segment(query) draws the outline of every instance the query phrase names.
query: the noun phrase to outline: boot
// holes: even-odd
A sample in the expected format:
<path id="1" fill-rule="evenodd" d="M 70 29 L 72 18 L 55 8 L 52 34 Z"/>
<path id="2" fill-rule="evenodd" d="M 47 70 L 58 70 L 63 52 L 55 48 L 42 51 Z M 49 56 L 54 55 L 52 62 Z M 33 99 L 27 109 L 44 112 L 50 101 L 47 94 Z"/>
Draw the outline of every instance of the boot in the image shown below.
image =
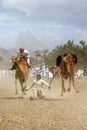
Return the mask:
<path id="1" fill-rule="evenodd" d="M 8 70 L 12 70 L 16 69 L 16 65 L 14 63 L 13 66 Z"/>
<path id="2" fill-rule="evenodd" d="M 28 65 L 28 68 L 31 68 L 31 65 Z"/>
<path id="3" fill-rule="evenodd" d="M 28 68 L 31 68 L 31 65 L 27 63 Z"/>

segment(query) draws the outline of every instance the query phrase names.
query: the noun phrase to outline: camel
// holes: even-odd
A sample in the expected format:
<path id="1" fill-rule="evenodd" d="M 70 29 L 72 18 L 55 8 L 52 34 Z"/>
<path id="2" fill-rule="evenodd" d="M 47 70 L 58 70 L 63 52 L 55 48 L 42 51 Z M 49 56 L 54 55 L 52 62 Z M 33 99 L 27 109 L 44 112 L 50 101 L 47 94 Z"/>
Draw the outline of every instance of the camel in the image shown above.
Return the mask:
<path id="1" fill-rule="evenodd" d="M 59 55 L 56 59 L 56 66 L 60 67 L 60 74 L 62 82 L 62 86 L 61 84 L 62 87 L 61 96 L 63 96 L 63 94 L 66 90 L 65 89 L 64 81 L 65 79 L 69 79 L 69 85 L 67 91 L 71 91 L 71 82 L 73 86 L 74 87 L 76 92 L 79 92 L 75 84 L 74 79 L 75 64 L 76 64 L 78 59 L 76 55 L 69 52 L 67 53 L 66 53 L 63 55 Z"/>
<path id="2" fill-rule="evenodd" d="M 25 93 L 26 89 L 26 88 L 28 84 L 28 83 L 29 69 L 25 59 L 23 58 L 20 59 L 20 61 L 18 61 L 18 57 L 17 56 L 13 56 L 12 59 L 12 61 L 15 67 L 15 91 L 16 93 L 14 94 L 18 94 L 17 83 L 18 79 L 19 81 L 21 86 L 22 96 L 27 94 L 26 93 L 26 91 Z"/>

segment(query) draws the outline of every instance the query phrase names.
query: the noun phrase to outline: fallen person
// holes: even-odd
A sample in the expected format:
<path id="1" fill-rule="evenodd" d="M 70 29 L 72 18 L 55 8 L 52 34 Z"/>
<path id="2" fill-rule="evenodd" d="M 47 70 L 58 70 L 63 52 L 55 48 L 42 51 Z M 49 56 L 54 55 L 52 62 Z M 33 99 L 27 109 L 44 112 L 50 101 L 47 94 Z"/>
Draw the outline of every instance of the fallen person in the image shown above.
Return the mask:
<path id="1" fill-rule="evenodd" d="M 42 79 L 41 80 L 41 76 L 42 75 L 38 74 L 36 75 L 36 79 L 35 79 L 29 89 L 28 87 L 27 90 L 31 89 L 32 87 L 33 96 L 30 97 L 31 100 L 36 99 L 40 98 L 38 99 L 44 99 L 45 97 L 45 95 L 44 86 L 48 86 L 46 87 L 50 88 L 49 83 L 48 83 Z"/>

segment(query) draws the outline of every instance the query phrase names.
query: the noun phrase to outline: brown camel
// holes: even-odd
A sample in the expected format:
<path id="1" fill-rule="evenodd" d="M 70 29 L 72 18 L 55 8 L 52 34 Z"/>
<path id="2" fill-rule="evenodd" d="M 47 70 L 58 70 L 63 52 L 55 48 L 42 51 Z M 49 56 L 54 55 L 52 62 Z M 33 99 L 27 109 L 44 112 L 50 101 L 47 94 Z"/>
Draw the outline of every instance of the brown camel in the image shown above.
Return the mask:
<path id="1" fill-rule="evenodd" d="M 13 62 L 16 70 L 15 73 L 15 88 L 16 94 L 18 94 L 17 83 L 18 79 L 19 80 L 21 87 L 22 92 L 22 96 L 27 94 L 26 93 L 26 91 L 25 93 L 26 89 L 26 88 L 28 84 L 28 82 L 29 70 L 26 60 L 23 58 L 21 58 L 19 62 L 18 59 L 18 57 L 17 56 L 13 56 L 12 58 L 12 62 Z"/>
<path id="2" fill-rule="evenodd" d="M 71 91 L 71 82 L 73 86 L 74 87 L 76 92 L 79 92 L 76 86 L 75 85 L 74 81 L 74 77 L 75 63 L 76 65 L 78 58 L 77 60 L 77 56 L 73 54 L 68 52 L 69 53 L 66 53 L 63 55 L 58 56 L 56 60 L 56 65 L 60 67 L 60 73 L 62 81 L 62 87 L 61 96 L 63 96 L 63 94 L 66 90 L 65 89 L 64 81 L 65 79 L 69 79 L 69 85 L 67 91 Z"/>

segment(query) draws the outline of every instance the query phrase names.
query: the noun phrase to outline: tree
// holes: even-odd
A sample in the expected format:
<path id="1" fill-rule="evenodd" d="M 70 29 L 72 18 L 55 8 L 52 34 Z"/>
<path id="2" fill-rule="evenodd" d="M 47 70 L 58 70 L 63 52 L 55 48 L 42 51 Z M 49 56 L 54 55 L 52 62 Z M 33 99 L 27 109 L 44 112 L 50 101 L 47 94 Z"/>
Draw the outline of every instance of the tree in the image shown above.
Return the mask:
<path id="1" fill-rule="evenodd" d="M 53 50 L 48 53 L 50 54 L 45 55 L 44 59 L 46 64 L 48 64 L 50 66 L 55 66 L 56 64 L 56 57 L 59 55 L 61 55 L 65 53 L 65 52 L 69 52 L 73 53 L 78 57 L 78 61 L 76 67 L 76 68 L 81 67 L 85 70 L 86 73 L 87 67 L 87 43 L 84 41 L 80 41 L 79 44 L 75 44 L 74 41 L 69 40 L 67 43 L 56 46 Z"/>

